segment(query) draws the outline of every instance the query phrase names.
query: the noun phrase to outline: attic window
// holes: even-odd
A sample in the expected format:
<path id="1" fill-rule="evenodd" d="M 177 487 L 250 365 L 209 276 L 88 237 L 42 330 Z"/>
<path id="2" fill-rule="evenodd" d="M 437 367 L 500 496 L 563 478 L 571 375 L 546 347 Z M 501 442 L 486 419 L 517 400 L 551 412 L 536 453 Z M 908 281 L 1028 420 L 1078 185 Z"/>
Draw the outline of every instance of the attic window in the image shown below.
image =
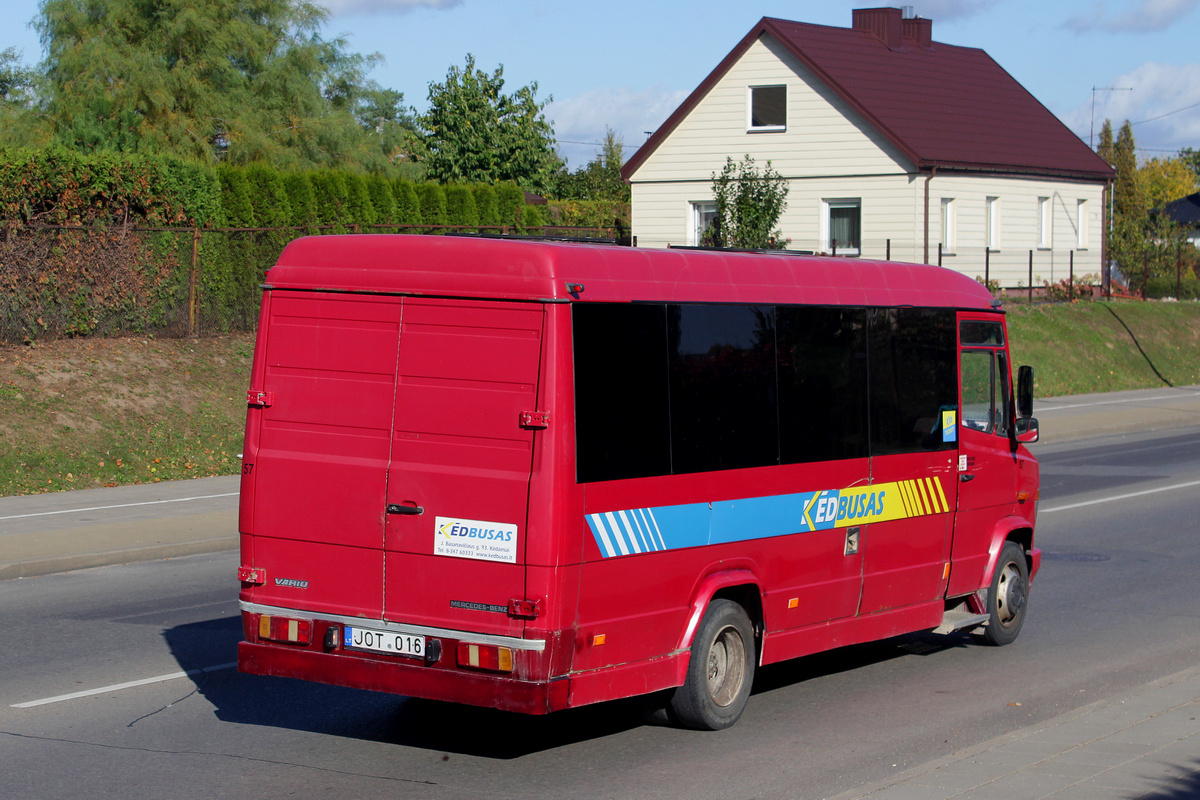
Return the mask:
<path id="1" fill-rule="evenodd" d="M 786 131 L 786 86 L 761 86 L 749 88 L 749 121 L 748 130 L 753 131 Z"/>

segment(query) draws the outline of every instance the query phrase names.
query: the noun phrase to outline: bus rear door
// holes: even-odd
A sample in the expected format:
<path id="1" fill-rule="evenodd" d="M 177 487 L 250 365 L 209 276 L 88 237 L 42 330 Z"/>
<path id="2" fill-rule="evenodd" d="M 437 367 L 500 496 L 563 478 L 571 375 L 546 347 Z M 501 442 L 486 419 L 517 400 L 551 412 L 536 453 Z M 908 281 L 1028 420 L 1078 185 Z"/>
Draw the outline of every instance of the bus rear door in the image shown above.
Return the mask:
<path id="1" fill-rule="evenodd" d="M 493 634 L 520 636 L 524 627 L 519 613 L 510 614 L 510 602 L 525 599 L 525 539 L 534 432 L 538 427 L 538 380 L 544 315 L 541 304 L 405 298 L 404 305 L 390 467 L 386 498 L 384 618 L 390 621 Z"/>

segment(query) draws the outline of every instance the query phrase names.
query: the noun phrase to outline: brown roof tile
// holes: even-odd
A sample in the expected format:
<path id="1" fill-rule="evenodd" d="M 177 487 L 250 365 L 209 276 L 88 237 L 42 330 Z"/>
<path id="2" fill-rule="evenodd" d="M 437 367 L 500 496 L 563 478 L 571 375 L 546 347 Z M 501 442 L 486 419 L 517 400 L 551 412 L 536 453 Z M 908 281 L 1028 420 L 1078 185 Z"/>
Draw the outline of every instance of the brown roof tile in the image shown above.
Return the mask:
<path id="1" fill-rule="evenodd" d="M 771 35 L 910 159 L 921 172 L 933 167 L 1106 180 L 1114 175 L 1110 167 L 1023 87 L 983 51 L 931 41 L 928 20 L 904 20 L 902 31 L 925 39 L 890 36 L 892 47 L 870 30 L 816 25 L 764 17 L 629 161 L 622 171 L 627 180 L 753 42 L 763 35 Z M 899 9 L 858 10 L 864 26 L 886 26 L 889 16 L 899 26 Z"/>

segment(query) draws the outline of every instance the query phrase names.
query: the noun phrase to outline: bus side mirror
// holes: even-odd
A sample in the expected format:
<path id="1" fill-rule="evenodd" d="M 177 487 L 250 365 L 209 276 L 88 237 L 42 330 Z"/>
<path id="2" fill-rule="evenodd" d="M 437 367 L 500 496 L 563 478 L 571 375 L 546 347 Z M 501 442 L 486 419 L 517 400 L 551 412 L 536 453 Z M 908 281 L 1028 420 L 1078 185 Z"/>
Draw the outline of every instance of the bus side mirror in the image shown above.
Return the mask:
<path id="1" fill-rule="evenodd" d="M 1039 441 L 1039 434 L 1038 419 L 1031 417 L 1021 417 L 1016 420 L 1015 427 L 1015 437 L 1017 441 L 1023 444 L 1030 444 Z"/>
<path id="2" fill-rule="evenodd" d="M 1018 370 L 1017 393 L 1017 405 L 1018 417 L 1025 418 L 1033 417 L 1033 387 L 1034 381 L 1033 368 L 1029 366 L 1020 366 Z"/>

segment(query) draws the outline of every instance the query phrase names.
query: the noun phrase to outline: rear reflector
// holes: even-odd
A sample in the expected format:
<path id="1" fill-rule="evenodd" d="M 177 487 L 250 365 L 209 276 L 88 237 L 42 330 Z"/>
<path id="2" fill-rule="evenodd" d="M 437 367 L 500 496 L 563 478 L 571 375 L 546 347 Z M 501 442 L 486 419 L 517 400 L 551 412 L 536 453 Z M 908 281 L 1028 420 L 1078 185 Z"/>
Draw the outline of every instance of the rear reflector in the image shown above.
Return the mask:
<path id="1" fill-rule="evenodd" d="M 263 615 L 259 619 L 258 631 L 259 639 L 297 644 L 310 644 L 312 635 L 312 621 L 276 616 Z"/>
<path id="2" fill-rule="evenodd" d="M 460 642 L 457 647 L 457 662 L 460 667 L 508 673 L 513 671 L 513 652 L 511 648 L 497 646 L 474 644 Z"/>

